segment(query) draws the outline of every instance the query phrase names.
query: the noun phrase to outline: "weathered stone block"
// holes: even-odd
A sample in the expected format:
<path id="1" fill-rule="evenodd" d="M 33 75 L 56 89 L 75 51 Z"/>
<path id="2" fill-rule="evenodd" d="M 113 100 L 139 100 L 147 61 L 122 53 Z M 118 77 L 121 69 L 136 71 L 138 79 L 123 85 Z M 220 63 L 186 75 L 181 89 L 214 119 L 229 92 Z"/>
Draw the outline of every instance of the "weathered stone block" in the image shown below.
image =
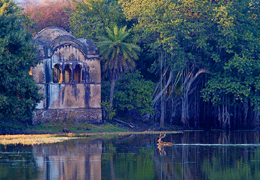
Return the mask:
<path id="1" fill-rule="evenodd" d="M 86 122 L 93 123 L 102 123 L 102 110 L 100 109 L 50 109 L 46 110 L 40 109 L 42 110 L 36 110 L 34 114 L 33 123 L 33 125 L 37 125 L 42 123 L 53 122 L 57 122 L 55 123 L 61 122 L 65 122 L 82 123 Z"/>

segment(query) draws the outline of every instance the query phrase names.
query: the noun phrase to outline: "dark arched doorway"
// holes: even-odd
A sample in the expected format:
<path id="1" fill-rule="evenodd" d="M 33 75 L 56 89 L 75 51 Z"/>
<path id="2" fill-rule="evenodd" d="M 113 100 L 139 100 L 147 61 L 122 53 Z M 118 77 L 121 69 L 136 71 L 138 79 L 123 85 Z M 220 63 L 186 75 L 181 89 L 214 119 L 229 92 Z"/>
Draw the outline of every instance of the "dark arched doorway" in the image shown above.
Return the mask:
<path id="1" fill-rule="evenodd" d="M 74 79 L 75 83 L 80 83 L 82 80 L 82 69 L 81 65 L 77 64 L 74 70 Z"/>
<path id="2" fill-rule="evenodd" d="M 71 73 L 72 75 L 72 70 L 71 65 L 67 64 L 65 67 L 64 72 L 64 82 L 66 83 L 70 83 L 72 79 Z"/>

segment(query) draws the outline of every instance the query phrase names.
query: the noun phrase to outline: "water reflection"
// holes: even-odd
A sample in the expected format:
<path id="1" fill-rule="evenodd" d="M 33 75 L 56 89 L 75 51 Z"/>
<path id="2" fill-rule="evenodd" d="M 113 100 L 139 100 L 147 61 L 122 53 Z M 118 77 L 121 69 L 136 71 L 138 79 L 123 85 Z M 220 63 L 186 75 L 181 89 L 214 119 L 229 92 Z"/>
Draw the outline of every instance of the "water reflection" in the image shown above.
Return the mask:
<path id="1" fill-rule="evenodd" d="M 72 140 L 61 143 L 36 145 L 32 146 L 0 146 L 0 179 L 14 179 L 63 180 L 67 179 L 110 180 L 132 180 L 158 180 L 178 179 L 190 180 L 197 179 L 201 180 L 228 179 L 260 179 L 260 157 L 259 132 L 235 132 L 187 132 L 179 134 L 139 135 L 118 136 L 111 138 L 101 138 L 93 140 L 88 138 L 77 140 Z"/>
<path id="2" fill-rule="evenodd" d="M 180 135 L 174 135 L 174 145 L 170 148 L 165 149 L 167 156 L 161 158 L 161 179 L 213 179 L 259 179 L 260 165 L 259 132 L 191 132 Z"/>
<path id="3" fill-rule="evenodd" d="M 16 146 L 12 145 L 10 146 L 0 146 L 0 179 L 3 180 L 13 180 L 17 179 L 22 180 L 33 179 L 37 179 L 40 172 L 38 168 L 32 152 L 32 147 L 28 146 L 24 146 L 18 145 Z"/>
<path id="4" fill-rule="evenodd" d="M 33 153 L 40 171 L 42 172 L 38 179 L 55 180 L 75 179 L 80 180 L 86 179 L 93 180 L 101 180 L 101 163 L 102 145 L 102 141 L 97 140 L 93 142 L 93 141 L 88 143 L 79 141 L 71 141 L 66 143 L 62 143 L 47 145 L 41 145 L 33 147 Z"/>

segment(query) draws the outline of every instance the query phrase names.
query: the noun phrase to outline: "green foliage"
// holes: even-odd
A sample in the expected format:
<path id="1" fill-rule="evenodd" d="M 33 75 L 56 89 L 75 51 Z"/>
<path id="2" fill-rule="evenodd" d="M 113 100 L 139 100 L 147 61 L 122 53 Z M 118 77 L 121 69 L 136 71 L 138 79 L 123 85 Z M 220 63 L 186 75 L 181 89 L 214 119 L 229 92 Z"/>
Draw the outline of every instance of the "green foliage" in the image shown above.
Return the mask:
<path id="1" fill-rule="evenodd" d="M 15 122 L 17 121 L 13 122 L 9 122 L 3 121 L 1 122 L 0 123 L 0 134 L 24 134 L 26 131 L 26 127 L 23 123 Z"/>
<path id="2" fill-rule="evenodd" d="M 115 25 L 112 31 L 112 29 L 106 28 L 107 36 L 105 37 L 101 37 L 100 40 L 97 45 L 99 48 L 101 57 L 104 62 L 104 69 L 108 74 L 111 79 L 119 79 L 122 75 L 122 74 L 135 68 L 135 61 L 133 61 L 138 59 L 138 54 L 136 54 L 140 51 L 140 47 L 136 44 L 130 43 L 125 42 L 129 36 L 129 32 L 126 31 L 126 26 L 122 27 L 124 28 L 119 28 Z"/>
<path id="3" fill-rule="evenodd" d="M 120 79 L 123 74 L 123 73 L 128 72 L 134 69 L 135 67 L 135 62 L 138 58 L 138 52 L 140 51 L 140 47 L 138 45 L 131 43 L 126 42 L 127 39 L 130 33 L 126 31 L 126 25 L 122 28 L 117 29 L 119 28 L 116 26 L 114 26 L 113 30 L 112 30 L 107 27 L 106 28 L 107 36 L 101 37 L 100 38 L 101 42 L 100 40 L 97 45 L 98 45 L 100 52 L 101 58 L 104 62 L 103 69 L 109 77 L 111 80 L 110 95 L 110 99 L 109 101 L 113 108 L 113 102 L 115 82 L 119 79 Z"/>
<path id="4" fill-rule="evenodd" d="M 129 20 L 139 20 L 135 27 L 136 32 L 141 32 L 139 39 L 142 41 L 148 37 L 151 48 L 155 50 L 162 48 L 169 54 L 171 58 L 167 58 L 166 65 L 177 71 L 192 66 L 196 69 L 206 69 L 210 73 L 206 87 L 202 92 L 205 100 L 214 102 L 216 104 L 223 102 L 223 97 L 228 96 L 234 97 L 243 102 L 251 100 L 255 106 L 259 106 L 260 102 L 258 97 L 260 68 L 259 64 L 259 46 L 260 42 L 259 37 L 259 10 L 258 3 L 250 0 L 243 1 L 237 0 L 231 1 L 221 0 L 217 1 L 199 0 L 186 0 L 182 1 L 174 0 L 155 1 L 151 0 L 140 1 L 126 0 L 119 1 L 123 7 L 123 11 Z"/>
<path id="5" fill-rule="evenodd" d="M 145 80 L 143 78 L 140 74 L 139 72 L 134 72 L 136 73 L 126 74 L 118 81 L 117 87 L 116 85 L 115 95 L 114 100 L 115 98 L 115 106 L 118 111 L 124 112 L 125 110 L 129 111 L 133 110 L 137 111 L 140 115 L 149 114 L 153 114 L 154 112 L 152 107 L 151 106 L 152 98 L 152 94 L 154 90 L 154 85 L 151 81 Z"/>
<path id="6" fill-rule="evenodd" d="M 101 108 L 102 106 L 104 113 L 103 111 L 104 117 L 104 118 L 108 120 L 112 120 L 113 118 L 116 114 L 115 108 L 114 110 L 112 106 L 107 100 L 105 102 L 104 100 L 101 104 Z"/>
<path id="7" fill-rule="evenodd" d="M 260 43 L 259 36 L 259 21 L 257 17 L 259 10 L 250 7 L 250 1 L 231 1 L 224 6 L 216 7 L 214 10 L 214 14 L 217 18 L 213 20 L 212 24 L 215 24 L 219 29 L 212 33 L 214 40 L 214 47 L 216 50 L 212 53 L 213 67 L 211 70 L 213 74 L 207 83 L 206 87 L 203 91 L 203 96 L 207 101 L 211 100 L 215 104 L 220 104 L 224 101 L 222 97 L 228 96 L 238 102 L 248 102 L 250 99 L 253 106 L 259 107 L 260 100 L 258 96 L 259 86 L 260 64 L 259 58 L 260 56 L 260 52 L 258 47 Z"/>
<path id="8" fill-rule="evenodd" d="M 0 7 L 1 11 L 0 22 L 0 67 L 1 65 L 0 74 L 0 119 L 11 120 L 19 120 L 22 122 L 30 123 L 26 120 L 31 120 L 32 113 L 35 108 L 37 103 L 41 100 L 41 95 L 38 94 L 38 89 L 32 77 L 28 73 L 31 67 L 35 66 L 37 64 L 36 53 L 36 47 L 32 43 L 31 39 L 31 35 L 25 30 L 23 23 L 25 19 L 20 10 L 14 3 L 13 1 L 7 0 L 0 0 Z"/>
<path id="9" fill-rule="evenodd" d="M 151 106 L 152 99 L 152 95 L 154 88 L 154 83 L 148 80 L 145 80 L 138 70 L 137 72 L 124 74 L 120 80 L 118 80 L 116 87 L 115 85 L 114 106 L 118 116 L 126 116 L 126 112 L 130 112 L 132 111 L 136 112 L 138 116 L 141 116 L 145 114 L 153 114 L 154 112 L 152 107 Z M 109 95 L 109 83 L 107 82 L 103 82 L 102 85 L 102 99 L 107 99 Z"/>
<path id="10" fill-rule="evenodd" d="M 75 8 L 75 12 L 71 12 L 70 23 L 70 29 L 73 33 L 74 36 L 79 37 L 86 37 L 95 41 L 97 40 L 97 37 L 105 35 L 105 27 L 110 26 L 110 27 L 114 27 L 116 25 L 126 24 L 126 21 L 120 5 L 118 5 L 117 0 L 84 0 L 80 1 L 75 1 L 76 5 Z"/>

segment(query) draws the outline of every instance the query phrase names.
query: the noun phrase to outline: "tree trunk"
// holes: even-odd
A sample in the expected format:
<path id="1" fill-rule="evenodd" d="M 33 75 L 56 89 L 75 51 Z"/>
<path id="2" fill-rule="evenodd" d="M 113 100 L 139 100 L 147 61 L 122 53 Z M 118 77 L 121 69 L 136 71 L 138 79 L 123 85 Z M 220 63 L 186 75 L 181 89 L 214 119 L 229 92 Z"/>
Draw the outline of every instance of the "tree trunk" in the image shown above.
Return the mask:
<path id="1" fill-rule="evenodd" d="M 192 84 L 200 74 L 204 73 L 208 73 L 208 71 L 204 69 L 199 69 L 194 76 L 194 68 L 193 66 L 191 70 L 187 69 L 183 71 L 190 71 L 188 72 L 183 72 L 182 87 L 181 89 L 182 93 L 182 111 L 181 120 L 183 124 L 185 127 L 189 127 L 189 100 L 188 98 L 190 90 Z"/>
<path id="2" fill-rule="evenodd" d="M 259 126 L 259 115 L 258 110 L 255 110 L 254 113 L 253 124 L 254 128 L 257 128 L 258 130 Z"/>
<path id="3" fill-rule="evenodd" d="M 110 94 L 110 103 L 113 108 L 113 99 L 115 84 L 116 80 L 114 79 L 111 80 Z"/>
<path id="4" fill-rule="evenodd" d="M 160 124 L 160 128 L 163 128 L 164 126 L 165 112 L 165 96 L 163 93 L 161 96 L 161 111 Z"/>
<path id="5" fill-rule="evenodd" d="M 165 100 L 164 96 L 165 97 L 164 93 L 161 94 L 161 111 L 160 124 L 160 128 L 163 128 L 164 126 L 164 122 L 165 108 L 164 109 L 165 104 Z M 163 78 L 163 72 L 165 67 L 165 63 L 163 66 L 163 52 L 161 55 L 161 92 L 162 92 L 163 88 L 165 85 L 165 78 Z"/>
<path id="6" fill-rule="evenodd" d="M 188 93 L 186 90 L 183 94 L 182 101 L 182 115 L 181 119 L 183 124 L 185 127 L 189 127 L 189 104 L 188 97 Z"/>
<path id="7" fill-rule="evenodd" d="M 243 105 L 244 114 L 243 121 L 243 127 L 247 127 L 248 126 L 247 122 L 248 116 L 248 111 L 249 109 L 248 102 L 244 102 Z"/>
<path id="8" fill-rule="evenodd" d="M 167 89 L 169 86 L 172 80 L 173 75 L 173 71 L 171 70 L 166 84 L 154 98 L 153 97 L 152 104 L 150 105 L 154 106 L 156 103 L 167 90 Z M 177 84 L 176 82 L 171 88 L 171 91 L 174 91 L 174 89 Z M 163 80 L 162 77 L 159 83 L 161 84 Z M 166 72 L 165 73 L 166 75 Z"/>

